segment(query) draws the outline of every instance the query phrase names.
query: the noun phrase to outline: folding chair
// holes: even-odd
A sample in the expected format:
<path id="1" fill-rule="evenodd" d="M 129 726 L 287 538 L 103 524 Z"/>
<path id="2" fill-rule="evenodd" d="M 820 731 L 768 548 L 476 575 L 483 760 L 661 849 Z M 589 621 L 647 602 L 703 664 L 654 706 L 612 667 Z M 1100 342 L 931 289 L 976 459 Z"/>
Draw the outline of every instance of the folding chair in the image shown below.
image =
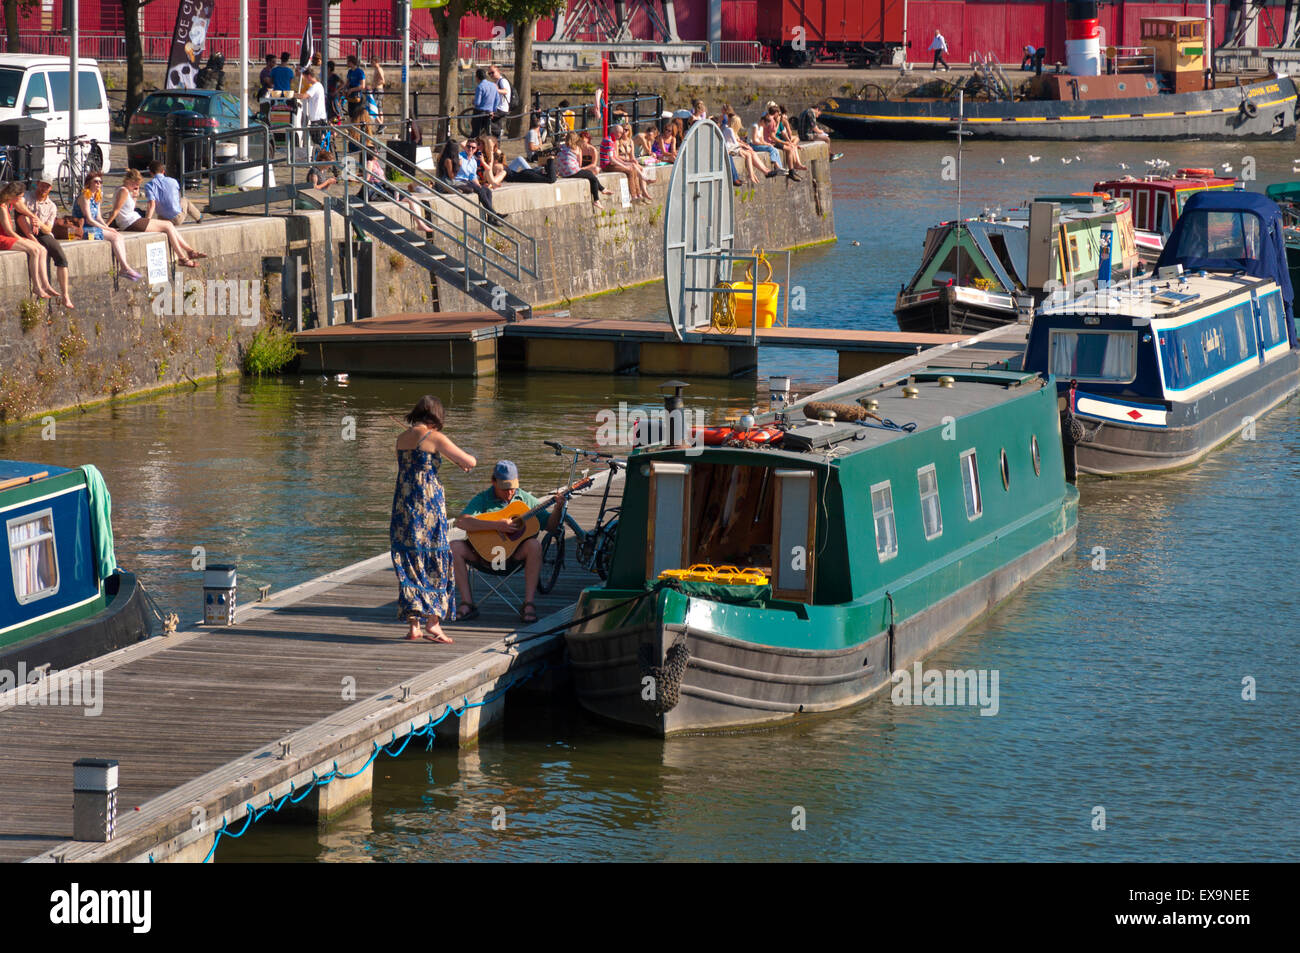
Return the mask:
<path id="1" fill-rule="evenodd" d="M 474 604 L 481 610 L 489 599 L 495 597 L 513 610 L 516 615 L 522 614 L 524 592 L 516 587 L 523 582 L 523 571 L 526 565 L 522 562 L 508 562 L 506 568 L 502 570 L 493 569 L 489 563 L 467 561 L 466 565 L 470 569 L 469 584 L 472 593 L 476 577 L 480 579 L 492 595 L 476 596 Z M 512 583 L 518 575 L 518 581 Z"/>

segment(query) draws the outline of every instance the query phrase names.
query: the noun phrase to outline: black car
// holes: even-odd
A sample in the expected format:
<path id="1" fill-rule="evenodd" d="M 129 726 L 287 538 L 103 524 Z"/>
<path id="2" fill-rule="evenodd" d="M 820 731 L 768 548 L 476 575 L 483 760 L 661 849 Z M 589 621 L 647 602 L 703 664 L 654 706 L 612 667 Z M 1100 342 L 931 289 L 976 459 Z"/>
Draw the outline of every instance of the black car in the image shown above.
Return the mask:
<path id="1" fill-rule="evenodd" d="M 174 89 L 152 92 L 145 97 L 126 123 L 127 149 L 127 164 L 133 168 L 144 168 L 157 156 L 164 159 L 163 148 L 169 115 L 175 114 L 183 131 L 229 132 L 257 124 L 257 117 L 250 111 L 247 121 L 240 123 L 239 96 L 222 90 Z M 210 166 L 197 142 L 186 153 L 186 168 Z M 261 136 L 250 137 L 250 154 L 260 156 Z M 137 142 L 157 136 L 159 142 Z"/>

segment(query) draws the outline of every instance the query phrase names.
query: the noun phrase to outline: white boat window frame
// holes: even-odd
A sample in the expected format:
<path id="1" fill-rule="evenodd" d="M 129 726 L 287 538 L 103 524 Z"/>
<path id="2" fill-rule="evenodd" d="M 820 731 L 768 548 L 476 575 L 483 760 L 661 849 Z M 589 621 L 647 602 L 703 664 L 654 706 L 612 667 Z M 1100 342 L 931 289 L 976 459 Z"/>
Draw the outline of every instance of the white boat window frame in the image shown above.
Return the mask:
<path id="1" fill-rule="evenodd" d="M 870 486 L 870 491 L 873 514 L 873 529 L 876 539 L 876 549 L 879 562 L 883 563 L 897 556 L 899 552 L 899 543 L 892 492 L 891 481 L 887 480 Z M 882 549 L 881 535 L 879 531 L 879 521 L 887 516 L 892 544 L 892 548 L 887 547 Z M 877 510 L 876 505 L 876 494 L 882 490 L 888 493 L 888 502 L 885 508 Z"/>
<path id="2" fill-rule="evenodd" d="M 968 522 L 978 519 L 983 515 L 982 493 L 979 478 L 977 452 L 976 448 L 971 448 L 959 454 L 959 462 L 962 476 L 963 490 L 963 499 Z M 972 514 L 971 501 L 972 497 L 971 490 L 973 490 L 974 506 L 974 511 Z"/>
<path id="3" fill-rule="evenodd" d="M 942 506 L 937 476 L 937 467 L 933 462 L 917 469 L 918 490 L 922 521 L 923 534 L 928 542 L 943 536 L 943 525 Z M 933 533 L 930 532 L 926 515 L 926 500 L 932 496 L 935 501 L 935 512 L 937 516 L 937 527 Z M 930 494 L 925 491 L 922 482 L 923 477 L 928 474 L 933 477 L 933 490 Z"/>
<path id="4" fill-rule="evenodd" d="M 43 509 L 12 518 L 6 521 L 6 543 L 8 547 L 11 570 L 11 580 L 18 605 L 26 605 L 56 595 L 59 591 L 61 584 L 53 508 L 47 507 Z M 24 594 L 19 585 L 17 550 L 32 548 L 48 540 L 50 548 L 54 577 L 52 586 Z M 11 535 L 15 526 L 36 522 L 48 518 L 49 530 L 16 543 L 12 541 Z"/>
<path id="5" fill-rule="evenodd" d="M 1049 328 L 1048 357 L 1048 367 L 1060 379 L 1073 380 L 1089 383 L 1124 384 L 1135 382 L 1137 373 L 1138 335 L 1137 330 L 1119 329 L 1090 329 L 1069 327 L 1069 328 Z M 1130 358 L 1127 377 L 1109 377 L 1087 376 L 1071 372 L 1057 371 L 1055 359 L 1058 338 L 1066 335 L 1080 336 L 1087 335 L 1121 336 L 1131 341 Z"/>

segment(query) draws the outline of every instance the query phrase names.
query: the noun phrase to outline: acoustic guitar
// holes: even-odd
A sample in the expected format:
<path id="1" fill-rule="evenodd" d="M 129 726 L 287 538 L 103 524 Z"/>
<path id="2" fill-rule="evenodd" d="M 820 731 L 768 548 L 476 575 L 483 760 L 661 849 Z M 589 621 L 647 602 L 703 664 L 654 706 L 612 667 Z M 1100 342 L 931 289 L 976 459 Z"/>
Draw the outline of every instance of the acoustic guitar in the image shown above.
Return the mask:
<path id="1" fill-rule="evenodd" d="M 473 518 L 480 520 L 506 522 L 516 518 L 520 519 L 522 526 L 513 531 L 507 529 L 467 532 L 467 541 L 482 560 L 489 563 L 510 558 L 524 541 L 537 535 L 540 531 L 540 522 L 536 515 L 551 505 L 556 505 L 549 494 L 547 499 L 531 508 L 518 497 L 502 508 L 491 512 L 475 514 Z M 559 493 L 562 499 L 591 485 L 595 479 L 591 477 L 585 477 Z"/>

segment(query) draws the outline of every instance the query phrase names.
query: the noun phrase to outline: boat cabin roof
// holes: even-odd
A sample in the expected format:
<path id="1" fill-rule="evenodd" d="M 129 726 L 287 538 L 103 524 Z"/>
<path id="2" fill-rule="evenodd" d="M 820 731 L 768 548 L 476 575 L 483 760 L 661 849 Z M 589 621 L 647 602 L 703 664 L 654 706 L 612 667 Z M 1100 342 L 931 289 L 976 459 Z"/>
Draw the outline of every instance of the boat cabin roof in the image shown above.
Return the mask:
<path id="1" fill-rule="evenodd" d="M 1265 278 L 1252 277 L 1240 272 L 1196 272 L 1176 278 L 1153 281 L 1147 276 L 1114 283 L 1108 288 L 1089 291 L 1077 295 L 1062 303 L 1051 304 L 1040 309 L 1039 314 L 1045 318 L 1057 315 L 1104 315 L 1133 318 L 1176 326 L 1216 305 L 1225 306 L 1233 299 L 1248 294 L 1254 288 L 1265 294 L 1272 282 Z"/>
<path id="2" fill-rule="evenodd" d="M 28 478 L 44 473 L 48 476 L 54 476 L 65 473 L 70 472 L 68 468 L 36 463 L 0 459 L 0 483 L 12 480 Z"/>
<path id="3" fill-rule="evenodd" d="M 1140 177 L 1130 176 L 1095 183 L 1094 188 L 1098 191 L 1105 191 L 1115 194 L 1119 189 L 1144 187 L 1163 191 L 1174 191 L 1235 188 L 1238 181 L 1233 177 L 1210 175 L 1201 176 L 1188 174 L 1183 170 L 1174 174 L 1153 174 Z"/>

